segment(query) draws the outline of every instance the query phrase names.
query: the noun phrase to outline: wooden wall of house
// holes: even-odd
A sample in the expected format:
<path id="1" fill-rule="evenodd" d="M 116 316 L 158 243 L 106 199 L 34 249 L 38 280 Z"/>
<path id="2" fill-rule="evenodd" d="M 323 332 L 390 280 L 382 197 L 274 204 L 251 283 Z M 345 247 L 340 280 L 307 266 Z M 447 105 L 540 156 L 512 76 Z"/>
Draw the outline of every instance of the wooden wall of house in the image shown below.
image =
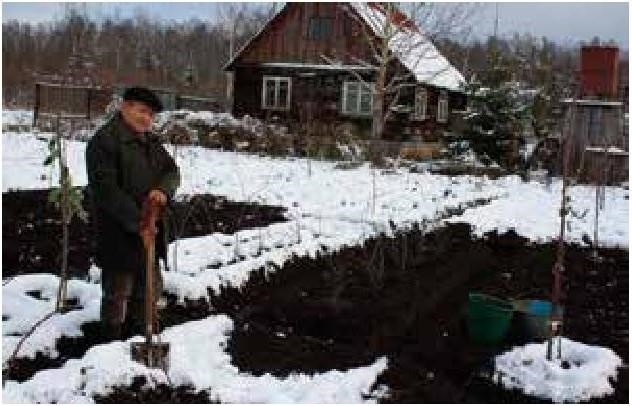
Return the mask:
<path id="1" fill-rule="evenodd" d="M 350 117 L 341 115 L 342 105 L 342 84 L 347 80 L 356 80 L 350 73 L 342 71 L 312 71 L 305 75 L 306 71 L 298 71 L 293 69 L 246 67 L 236 67 L 235 72 L 235 80 L 239 85 L 235 86 L 233 111 L 236 116 L 242 116 L 246 114 L 263 119 L 269 119 L 275 116 L 285 122 L 321 122 L 326 124 L 339 125 L 345 122 L 351 122 L 366 132 L 371 125 L 370 117 Z M 269 110 L 262 109 L 262 93 L 263 79 L 264 75 L 291 77 L 291 88 L 290 107 L 289 111 Z"/>
<path id="2" fill-rule="evenodd" d="M 312 71 L 307 75 L 301 75 L 307 72 L 293 69 L 246 67 L 238 67 L 235 71 L 235 81 L 240 84 L 235 87 L 233 112 L 237 116 L 248 115 L 268 120 L 275 116 L 286 122 L 320 122 L 339 126 L 344 122 L 350 123 L 358 135 L 366 136 L 370 132 L 371 116 L 355 117 L 342 114 L 342 89 L 344 81 L 356 79 L 348 72 Z M 438 100 L 441 90 L 427 86 L 428 96 L 426 118 L 422 120 L 410 120 L 410 113 L 394 113 L 386 125 L 384 138 L 396 141 L 415 139 L 432 142 L 436 141 L 444 130 L 448 129 L 451 123 L 451 113 L 447 123 L 440 123 L 436 120 Z M 262 109 L 261 104 L 263 79 L 264 75 L 291 77 L 291 103 L 289 111 L 273 111 Z M 463 94 L 449 92 L 449 110 L 459 110 L 465 107 L 466 99 Z M 401 95 L 398 104 L 414 106 L 414 88 L 411 87 Z"/>
<path id="3" fill-rule="evenodd" d="M 427 101 L 426 118 L 422 120 L 412 119 L 410 113 L 393 113 L 392 119 L 388 121 L 385 130 L 385 138 L 397 141 L 404 141 L 415 139 L 430 142 L 436 142 L 441 136 L 443 131 L 449 130 L 454 119 L 454 115 L 450 112 L 447 122 L 443 123 L 437 121 L 438 102 L 442 90 L 431 86 L 427 86 Z M 449 111 L 456 110 L 461 110 L 465 108 L 467 102 L 467 98 L 464 94 L 453 92 L 448 92 L 448 107 Z M 404 90 L 400 96 L 397 105 L 414 106 L 414 87 L 409 87 Z"/>
<path id="4" fill-rule="evenodd" d="M 351 55 L 362 58 L 369 58 L 370 50 L 361 27 L 357 21 L 350 17 L 345 8 L 351 6 L 338 3 L 289 3 L 285 10 L 266 27 L 264 32 L 251 43 L 247 50 L 239 57 L 238 64 L 255 64 L 263 62 L 287 62 L 321 64 L 327 63 L 320 55 L 326 55 L 348 63 L 352 61 Z M 332 33 L 326 38 L 319 40 L 310 39 L 308 32 L 309 22 L 312 17 L 322 17 L 331 18 L 332 24 Z"/>

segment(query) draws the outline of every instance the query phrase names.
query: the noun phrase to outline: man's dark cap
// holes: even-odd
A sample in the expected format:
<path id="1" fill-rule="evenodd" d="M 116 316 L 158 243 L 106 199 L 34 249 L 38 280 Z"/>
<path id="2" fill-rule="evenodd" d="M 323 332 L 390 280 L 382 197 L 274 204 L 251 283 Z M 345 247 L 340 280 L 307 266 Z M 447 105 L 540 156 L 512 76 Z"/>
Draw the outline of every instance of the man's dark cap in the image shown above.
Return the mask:
<path id="1" fill-rule="evenodd" d="M 146 88 L 142 87 L 131 87 L 126 89 L 123 95 L 123 101 L 136 101 L 141 102 L 145 104 L 151 108 L 155 113 L 159 113 L 163 110 L 163 106 L 160 100 L 154 92 Z"/>

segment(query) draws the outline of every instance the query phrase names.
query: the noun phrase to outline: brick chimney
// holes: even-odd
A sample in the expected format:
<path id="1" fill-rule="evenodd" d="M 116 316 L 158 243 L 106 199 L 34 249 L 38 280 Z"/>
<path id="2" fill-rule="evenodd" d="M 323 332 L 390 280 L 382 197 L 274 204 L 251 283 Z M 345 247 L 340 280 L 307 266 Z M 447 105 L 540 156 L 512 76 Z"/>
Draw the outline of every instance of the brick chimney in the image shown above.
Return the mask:
<path id="1" fill-rule="evenodd" d="M 581 47 L 580 70 L 581 97 L 586 98 L 608 100 L 616 99 L 617 95 L 618 83 L 619 49 L 615 46 L 590 45 Z"/>

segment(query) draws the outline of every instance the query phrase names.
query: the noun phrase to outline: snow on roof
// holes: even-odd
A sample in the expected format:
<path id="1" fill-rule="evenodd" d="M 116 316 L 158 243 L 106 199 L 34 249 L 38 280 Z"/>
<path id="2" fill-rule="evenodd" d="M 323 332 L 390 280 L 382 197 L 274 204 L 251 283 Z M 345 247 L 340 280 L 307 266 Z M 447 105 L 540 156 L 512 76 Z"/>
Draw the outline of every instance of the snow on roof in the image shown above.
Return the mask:
<path id="1" fill-rule="evenodd" d="M 414 74 L 417 81 L 448 90 L 458 91 L 465 82 L 465 78 L 437 49 L 432 43 L 412 21 L 406 20 L 404 15 L 399 17 L 405 19 L 398 23 L 398 31 L 390 41 L 389 47 L 406 68 Z M 353 8 L 373 32 L 377 34 L 384 31 L 386 22 L 386 15 L 379 9 L 366 3 L 350 3 Z"/>
<path id="2" fill-rule="evenodd" d="M 616 155 L 627 156 L 628 152 L 620 148 L 614 146 L 610 146 L 606 148 L 602 147 L 593 146 L 589 146 L 584 149 L 588 152 L 603 153 L 605 153 L 604 152 L 610 155 Z"/>

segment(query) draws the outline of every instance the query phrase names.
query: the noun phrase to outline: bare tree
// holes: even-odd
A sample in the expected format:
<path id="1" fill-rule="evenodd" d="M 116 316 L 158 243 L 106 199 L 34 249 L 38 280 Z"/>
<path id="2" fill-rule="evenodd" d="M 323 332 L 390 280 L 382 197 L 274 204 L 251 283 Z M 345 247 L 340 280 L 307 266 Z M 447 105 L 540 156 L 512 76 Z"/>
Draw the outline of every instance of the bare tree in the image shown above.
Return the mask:
<path id="1" fill-rule="evenodd" d="M 417 81 L 453 88 L 458 87 L 462 77 L 439 52 L 433 44 L 434 38 L 453 36 L 469 32 L 469 27 L 465 24 L 473 9 L 462 5 L 452 8 L 444 7 L 423 3 L 407 3 L 403 6 L 396 3 L 353 3 L 350 15 L 361 28 L 365 42 L 370 49 L 369 56 L 348 55 L 349 59 L 356 64 L 374 72 L 374 83 L 369 83 L 366 77 L 356 70 L 349 70 L 362 85 L 371 89 L 373 97 L 373 118 L 371 134 L 373 138 L 380 138 L 383 132 L 385 123 L 390 117 L 404 88 L 416 86 Z M 335 65 L 342 62 L 328 55 L 320 55 L 324 60 Z"/>
<path id="2" fill-rule="evenodd" d="M 236 50 L 236 43 L 238 32 L 243 28 L 248 12 L 248 3 L 223 3 L 219 7 L 217 14 L 220 22 L 220 25 L 228 34 L 229 49 L 228 54 L 228 60 L 232 60 L 234 58 Z M 232 70 L 231 71 L 226 72 L 226 98 L 229 111 L 232 109 L 233 95 L 233 85 L 234 79 Z"/>

